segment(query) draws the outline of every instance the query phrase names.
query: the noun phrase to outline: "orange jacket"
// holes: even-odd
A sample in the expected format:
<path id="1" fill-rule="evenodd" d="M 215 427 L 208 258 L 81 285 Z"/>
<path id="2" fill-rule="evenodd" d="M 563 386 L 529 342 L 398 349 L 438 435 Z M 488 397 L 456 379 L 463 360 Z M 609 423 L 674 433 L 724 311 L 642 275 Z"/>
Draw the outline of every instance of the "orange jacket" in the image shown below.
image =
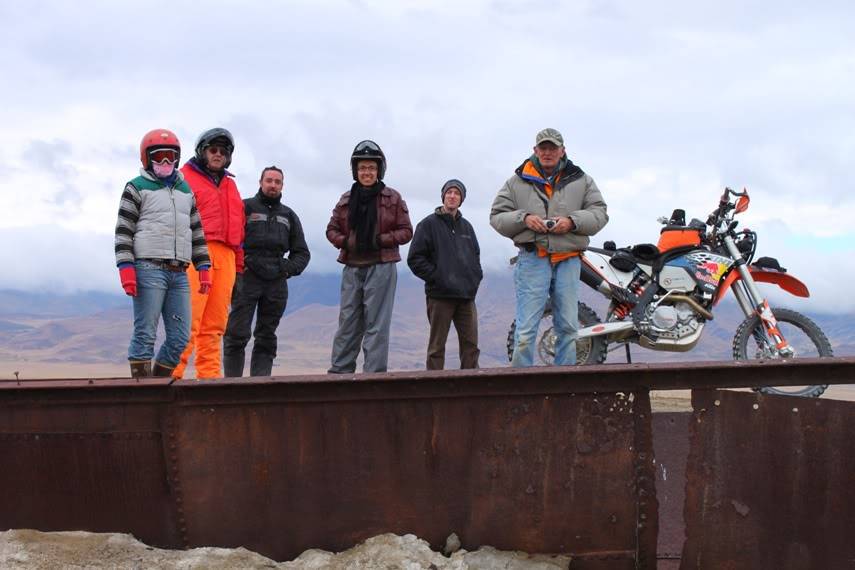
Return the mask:
<path id="1" fill-rule="evenodd" d="M 243 272 L 243 253 L 242 244 L 244 240 L 245 222 L 245 214 L 244 205 L 232 175 L 227 171 L 217 187 L 206 172 L 192 158 L 180 169 L 193 192 L 201 219 L 206 241 L 210 242 L 214 241 L 221 242 L 229 246 L 235 251 L 237 272 Z"/>

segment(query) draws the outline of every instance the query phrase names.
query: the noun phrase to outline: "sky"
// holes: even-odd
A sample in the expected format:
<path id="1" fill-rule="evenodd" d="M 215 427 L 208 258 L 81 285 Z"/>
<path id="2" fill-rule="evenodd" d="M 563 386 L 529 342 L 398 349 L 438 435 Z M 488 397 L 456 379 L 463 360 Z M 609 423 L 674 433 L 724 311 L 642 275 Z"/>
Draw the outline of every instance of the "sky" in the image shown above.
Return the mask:
<path id="1" fill-rule="evenodd" d="M 199 133 L 216 125 L 230 129 L 237 140 L 231 169 L 243 197 L 254 195 L 262 167 L 275 163 L 285 171 L 284 201 L 300 215 L 313 256 L 308 272 L 337 273 L 336 251 L 323 236 L 333 205 L 352 183 L 348 158 L 356 142 L 368 138 L 380 143 L 388 159 L 386 183 L 402 193 L 414 224 L 440 204 L 439 189 L 448 178 L 461 178 L 469 190 L 461 212 L 472 222 L 482 246 L 482 263 L 488 270 L 505 271 L 515 248 L 489 226 L 489 209 L 496 192 L 531 152 L 536 132 L 549 126 L 562 132 L 569 157 L 596 181 L 607 203 L 610 221 L 592 244 L 657 242 L 658 218 L 679 207 L 704 220 L 725 186 L 748 189 L 753 202 L 740 221 L 759 234 L 758 255 L 773 256 L 810 287 L 815 311 L 855 311 L 855 295 L 840 296 L 855 278 L 855 208 L 850 171 L 855 148 L 855 7 L 851 2 L 740 1 L 684 2 L 673 0 L 509 1 L 227 1 L 150 3 L 125 1 L 33 2 L 0 3 L 0 123 L 4 140 L 0 156 L 0 288 L 54 291 L 99 290 L 121 292 L 113 254 L 113 236 L 121 189 L 139 170 L 138 140 L 152 128 L 176 131 L 188 159 Z"/>

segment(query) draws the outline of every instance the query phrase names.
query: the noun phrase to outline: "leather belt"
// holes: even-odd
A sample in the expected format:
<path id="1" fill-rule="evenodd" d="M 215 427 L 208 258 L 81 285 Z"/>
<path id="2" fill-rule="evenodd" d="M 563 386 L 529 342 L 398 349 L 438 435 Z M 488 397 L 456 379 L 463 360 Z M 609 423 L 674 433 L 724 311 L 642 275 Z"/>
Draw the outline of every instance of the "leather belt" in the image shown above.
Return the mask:
<path id="1" fill-rule="evenodd" d="M 518 247 L 521 251 L 531 252 L 535 252 L 537 249 L 536 245 L 533 243 L 526 243 L 524 244 L 519 244 Z"/>
<path id="2" fill-rule="evenodd" d="M 173 272 L 184 272 L 187 268 L 189 264 L 188 263 L 173 259 L 168 260 L 160 259 L 141 259 L 162 269 Z"/>

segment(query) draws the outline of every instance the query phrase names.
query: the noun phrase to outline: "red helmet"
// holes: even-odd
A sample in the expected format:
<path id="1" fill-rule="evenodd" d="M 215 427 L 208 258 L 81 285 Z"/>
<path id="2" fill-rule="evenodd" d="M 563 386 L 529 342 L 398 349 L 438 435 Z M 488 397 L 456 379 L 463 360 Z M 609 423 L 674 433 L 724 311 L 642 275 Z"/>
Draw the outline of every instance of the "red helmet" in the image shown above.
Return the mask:
<path id="1" fill-rule="evenodd" d="M 149 151 L 156 148 L 173 149 L 176 151 L 175 162 L 178 163 L 180 159 L 180 143 L 177 137 L 173 132 L 166 129 L 155 129 L 145 134 L 140 144 L 140 159 L 144 168 L 148 171 L 151 167 L 151 160 L 149 155 Z"/>

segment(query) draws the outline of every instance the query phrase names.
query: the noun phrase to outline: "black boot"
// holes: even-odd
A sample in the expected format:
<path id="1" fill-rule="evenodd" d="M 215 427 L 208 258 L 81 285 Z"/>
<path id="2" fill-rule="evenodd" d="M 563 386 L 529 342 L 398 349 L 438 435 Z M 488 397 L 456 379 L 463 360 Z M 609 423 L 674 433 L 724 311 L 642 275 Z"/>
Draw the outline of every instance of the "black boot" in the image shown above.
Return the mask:
<path id="1" fill-rule="evenodd" d="M 171 367 L 160 363 L 155 360 L 151 376 L 157 377 L 170 377 L 175 369 L 175 365 Z"/>
<path id="2" fill-rule="evenodd" d="M 250 376 L 256 377 L 257 376 L 271 376 L 272 372 L 273 358 L 267 355 L 261 355 L 253 354 L 251 359 Z"/>
<path id="3" fill-rule="evenodd" d="M 224 370 L 224 376 L 228 378 L 237 378 L 242 377 L 245 363 L 245 354 L 242 350 L 241 352 L 228 353 L 224 354 L 223 362 Z"/>
<path id="4" fill-rule="evenodd" d="M 151 361 L 140 361 L 130 360 L 129 362 L 131 374 L 131 378 L 137 378 L 152 377 L 152 366 Z"/>

